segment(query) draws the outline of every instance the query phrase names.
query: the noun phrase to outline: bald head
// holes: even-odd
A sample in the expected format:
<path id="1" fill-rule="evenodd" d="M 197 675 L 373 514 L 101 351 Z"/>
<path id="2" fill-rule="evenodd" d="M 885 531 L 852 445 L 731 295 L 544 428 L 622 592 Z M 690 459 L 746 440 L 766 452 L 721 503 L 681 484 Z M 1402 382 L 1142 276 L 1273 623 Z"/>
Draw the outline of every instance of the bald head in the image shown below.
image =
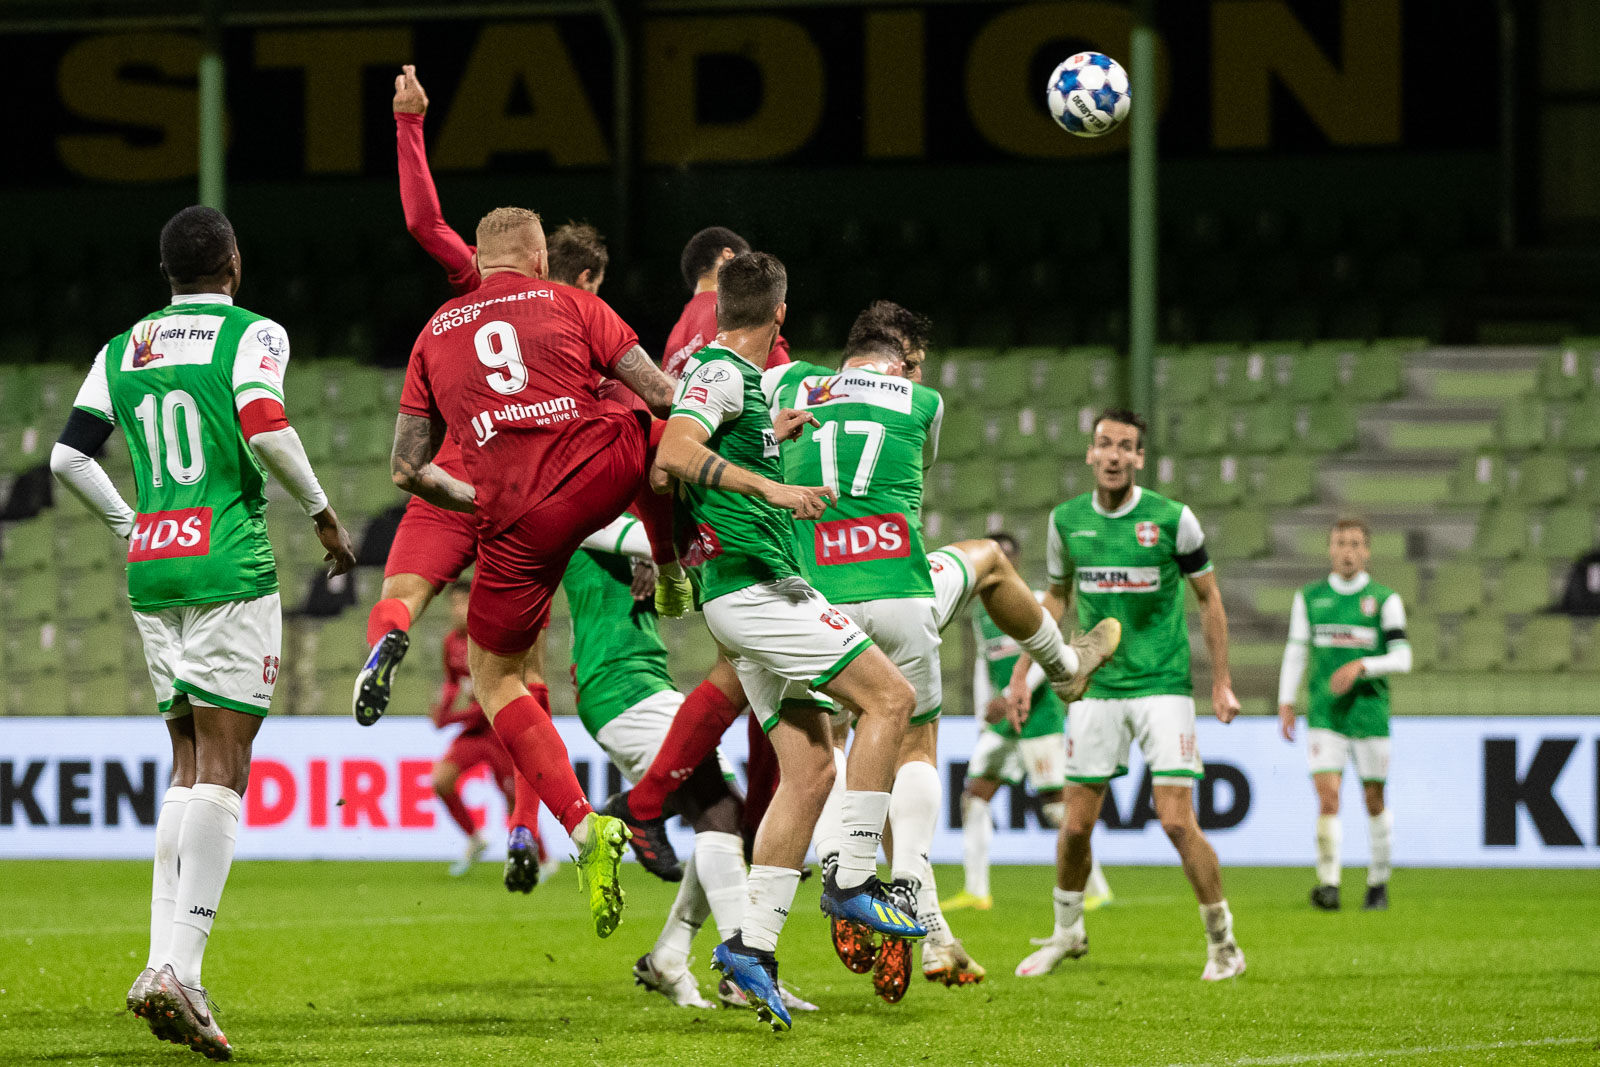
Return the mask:
<path id="1" fill-rule="evenodd" d="M 476 233 L 478 270 L 485 276 L 501 271 L 508 270 L 540 278 L 547 277 L 547 254 L 546 241 L 539 214 L 528 209 L 513 207 L 500 207 L 491 211 L 480 220 Z"/>

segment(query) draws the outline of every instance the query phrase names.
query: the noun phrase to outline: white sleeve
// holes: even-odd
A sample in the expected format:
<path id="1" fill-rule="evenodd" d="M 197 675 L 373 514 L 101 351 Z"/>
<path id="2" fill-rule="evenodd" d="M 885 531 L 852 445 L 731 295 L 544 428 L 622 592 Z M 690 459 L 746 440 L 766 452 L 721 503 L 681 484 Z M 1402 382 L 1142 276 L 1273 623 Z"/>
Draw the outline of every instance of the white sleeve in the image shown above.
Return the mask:
<path id="1" fill-rule="evenodd" d="M 1365 674 L 1373 677 L 1392 674 L 1409 673 L 1413 666 L 1413 654 L 1409 641 L 1404 638 L 1398 638 L 1390 641 L 1388 651 L 1382 656 L 1364 657 L 1363 662 Z M 1405 609 L 1398 593 L 1391 593 L 1380 609 L 1380 625 L 1385 633 L 1404 632 L 1406 623 Z"/>
<path id="2" fill-rule="evenodd" d="M 1025 679 L 1025 684 L 1030 694 L 1036 691 L 1047 678 L 1044 669 L 1035 661 L 1030 666 Z"/>
<path id="3" fill-rule="evenodd" d="M 55 477 L 94 514 L 117 535 L 125 539 L 130 535 L 136 516 L 134 510 L 128 505 L 101 466 L 91 457 L 68 445 L 57 442 L 52 449 L 49 465 Z"/>
<path id="4" fill-rule="evenodd" d="M 1308 661 L 1309 653 L 1308 645 L 1310 634 L 1308 613 L 1303 591 L 1296 591 L 1292 604 L 1288 639 L 1280 672 L 1277 702 L 1281 705 L 1295 703 Z"/>
<path id="5" fill-rule="evenodd" d="M 987 665 L 981 650 L 980 640 L 980 652 L 975 658 L 972 683 L 974 712 L 981 725 L 985 721 L 987 705 L 993 695 L 993 691 L 987 669 Z"/>
<path id="6" fill-rule="evenodd" d="M 770 410 L 777 411 L 778 390 L 785 373 L 791 368 L 792 364 L 782 364 L 765 369 L 761 376 L 761 389 L 764 401 Z"/>
<path id="7" fill-rule="evenodd" d="M 236 353 L 232 381 L 236 410 L 242 410 L 250 403 L 259 399 L 274 399 L 282 406 L 284 402 L 284 376 L 290 356 L 289 341 L 283 327 L 271 320 L 261 320 L 247 328 Z"/>
<path id="8" fill-rule="evenodd" d="M 1064 584 L 1068 577 L 1069 561 L 1064 548 L 1059 529 L 1052 513 L 1047 526 L 1047 571 L 1050 581 L 1055 584 Z"/>
<path id="9" fill-rule="evenodd" d="M 95 358 L 89 372 L 81 386 L 73 405 L 99 416 L 115 424 L 114 409 L 110 398 L 106 364 L 108 356 L 108 346 L 102 346 Z"/>
<path id="10" fill-rule="evenodd" d="M 624 555 L 647 560 L 653 556 L 643 524 L 631 515 L 623 514 L 604 527 L 594 532 L 582 542 L 581 547 L 593 551 Z"/>
<path id="11" fill-rule="evenodd" d="M 259 461 L 288 491 L 308 516 L 315 516 L 327 508 L 329 502 L 317 479 L 295 430 L 291 426 L 280 429 L 258 433 L 248 439 L 248 445 Z"/>
<path id="12" fill-rule="evenodd" d="M 939 396 L 935 412 L 930 422 L 924 443 L 922 462 L 924 470 L 930 469 L 933 465 L 937 458 L 944 408 L 943 396 Z"/>
<path id="13" fill-rule="evenodd" d="M 1192 510 L 1185 504 L 1180 514 L 1176 538 L 1176 554 L 1186 555 L 1195 551 L 1203 546 L 1205 539 L 1202 527 Z"/>
<path id="14" fill-rule="evenodd" d="M 670 417 L 691 417 L 705 427 L 708 433 L 714 433 L 722 423 L 742 413 L 744 405 L 744 392 L 742 377 L 723 360 L 714 360 L 700 366 L 689 376 L 679 382 Z"/>

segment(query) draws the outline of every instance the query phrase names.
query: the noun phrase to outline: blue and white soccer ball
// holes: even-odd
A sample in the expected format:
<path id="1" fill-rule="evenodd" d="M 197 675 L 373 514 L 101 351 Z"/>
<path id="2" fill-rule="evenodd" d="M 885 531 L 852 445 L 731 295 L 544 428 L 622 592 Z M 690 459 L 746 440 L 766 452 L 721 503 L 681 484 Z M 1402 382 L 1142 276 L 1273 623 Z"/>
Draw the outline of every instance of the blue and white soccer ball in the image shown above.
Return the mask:
<path id="1" fill-rule="evenodd" d="M 1129 78 L 1124 68 L 1105 54 L 1090 51 L 1077 53 L 1059 65 L 1050 76 L 1047 88 L 1048 107 L 1054 119 L 1062 128 L 1075 135 L 1085 137 L 1099 137 L 1113 130 L 1126 118 L 1131 106 Z"/>

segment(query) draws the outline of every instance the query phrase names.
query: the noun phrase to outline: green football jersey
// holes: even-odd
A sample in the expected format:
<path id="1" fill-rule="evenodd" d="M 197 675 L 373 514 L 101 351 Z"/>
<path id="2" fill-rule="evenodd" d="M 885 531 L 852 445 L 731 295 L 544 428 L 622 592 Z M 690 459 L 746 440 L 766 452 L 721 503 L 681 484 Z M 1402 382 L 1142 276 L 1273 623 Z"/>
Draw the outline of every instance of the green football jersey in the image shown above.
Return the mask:
<path id="1" fill-rule="evenodd" d="M 855 603 L 880 599 L 933 597 L 934 591 L 920 530 L 924 472 L 935 458 L 944 402 L 935 390 L 901 378 L 862 368 L 837 370 L 799 361 L 768 370 L 762 377 L 767 404 L 773 413 L 784 408 L 808 410 L 821 424 L 804 428 L 799 438 L 782 446 L 783 481 L 797 485 L 824 485 L 836 491 L 839 501 L 824 520 L 794 521 L 795 550 L 806 579 L 833 603 Z"/>
<path id="2" fill-rule="evenodd" d="M 132 459 L 137 487 L 137 518 L 130 540 L 127 573 L 131 606 L 146 612 L 175 606 L 257 598 L 278 591 L 278 582 L 266 525 L 266 477 L 242 433 L 238 412 L 254 399 L 269 397 L 282 402 L 282 373 L 288 358 L 288 338 L 276 323 L 231 304 L 226 298 L 208 294 L 185 298 L 143 319 L 103 348 L 74 405 L 122 427 Z"/>
<path id="3" fill-rule="evenodd" d="M 1013 670 L 1022 650 L 1014 639 L 1000 630 L 980 603 L 973 609 L 974 621 L 983 669 L 987 675 L 990 693 L 1002 693 L 1010 683 Z M 1046 680 L 1041 680 L 1031 693 L 1030 713 L 1020 733 L 1005 720 L 988 725 L 988 729 L 1006 739 L 1030 738 L 1064 733 L 1065 727 L 1065 708 Z"/>
<path id="4" fill-rule="evenodd" d="M 791 514 L 755 497 L 680 481 L 679 490 L 694 528 L 694 542 L 686 563 L 700 566 L 702 601 L 707 601 L 757 584 L 801 575 L 794 553 Z M 777 482 L 783 481 L 778 445 L 761 390 L 761 371 L 732 350 L 713 343 L 691 357 L 678 384 L 671 416 L 695 418 L 710 434 L 705 447 L 731 463 Z"/>
<path id="5" fill-rule="evenodd" d="M 1190 652 L 1185 614 L 1184 578 L 1211 570 L 1198 520 L 1186 506 L 1136 485 L 1127 503 L 1115 513 L 1102 512 L 1092 491 L 1057 506 L 1051 514 L 1047 547 L 1050 581 L 1074 586 L 1079 627 L 1086 631 L 1104 618 L 1115 617 L 1123 624 L 1121 643 L 1113 658 L 1093 676 L 1085 697 L 1105 699 L 1191 694 Z"/>
<path id="6" fill-rule="evenodd" d="M 574 554 L 561 581 L 570 605 L 573 627 L 573 676 L 577 691 L 577 712 L 591 737 L 625 710 L 656 693 L 675 689 L 653 606 L 635 601 L 631 593 L 632 565 L 630 557 L 581 549 Z"/>
<path id="7" fill-rule="evenodd" d="M 1339 668 L 1353 660 L 1387 654 L 1392 643 L 1404 641 L 1403 610 L 1398 595 L 1391 589 L 1369 579 L 1342 593 L 1329 577 L 1306 585 L 1300 592 L 1309 632 L 1309 700 L 1308 723 L 1311 727 L 1329 729 L 1353 738 L 1389 736 L 1389 684 L 1386 677 L 1362 676 L 1343 697 L 1332 695 L 1329 685 L 1332 676 Z"/>

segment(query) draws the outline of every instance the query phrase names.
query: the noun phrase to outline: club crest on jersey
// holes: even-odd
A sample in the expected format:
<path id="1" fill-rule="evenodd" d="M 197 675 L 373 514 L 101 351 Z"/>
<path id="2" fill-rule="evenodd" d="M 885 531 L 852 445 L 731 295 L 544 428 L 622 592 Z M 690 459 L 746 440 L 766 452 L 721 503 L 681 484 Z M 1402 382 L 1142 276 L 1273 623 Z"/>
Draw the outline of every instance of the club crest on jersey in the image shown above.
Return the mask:
<path id="1" fill-rule="evenodd" d="M 1159 541 L 1159 527 L 1155 522 L 1143 521 L 1136 524 L 1135 533 L 1138 544 L 1144 547 L 1154 547 Z"/>
<path id="2" fill-rule="evenodd" d="M 277 680 L 281 663 L 280 656 L 264 656 L 263 681 L 269 685 L 273 685 Z"/>
<path id="3" fill-rule="evenodd" d="M 814 384 L 802 383 L 806 390 L 807 396 L 806 406 L 815 406 L 846 398 L 850 394 L 833 392 L 834 385 L 839 381 L 839 377 L 825 378 Z"/>
<path id="4" fill-rule="evenodd" d="M 1376 597 L 1372 595 L 1366 595 L 1361 598 L 1359 604 L 1360 610 L 1363 615 L 1371 617 L 1377 614 L 1378 606 Z"/>

